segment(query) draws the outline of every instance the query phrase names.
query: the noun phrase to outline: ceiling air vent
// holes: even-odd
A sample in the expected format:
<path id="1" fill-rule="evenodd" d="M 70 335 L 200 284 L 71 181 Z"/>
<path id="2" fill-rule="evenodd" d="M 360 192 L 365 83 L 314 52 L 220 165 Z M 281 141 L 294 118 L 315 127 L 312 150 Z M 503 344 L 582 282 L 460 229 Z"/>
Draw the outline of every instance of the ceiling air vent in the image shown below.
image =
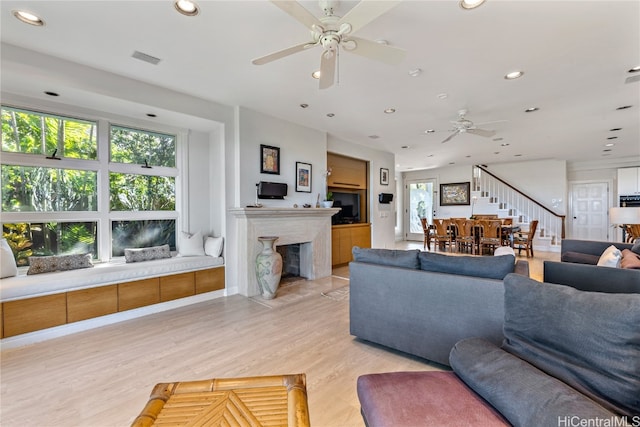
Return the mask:
<path id="1" fill-rule="evenodd" d="M 637 76 L 633 76 L 626 78 L 625 82 L 626 84 L 640 81 L 640 75 L 635 75 Z"/>
<path id="2" fill-rule="evenodd" d="M 134 51 L 132 55 L 133 58 L 146 62 L 151 64 L 156 65 L 162 60 L 160 59 L 152 56 L 138 51 Z"/>

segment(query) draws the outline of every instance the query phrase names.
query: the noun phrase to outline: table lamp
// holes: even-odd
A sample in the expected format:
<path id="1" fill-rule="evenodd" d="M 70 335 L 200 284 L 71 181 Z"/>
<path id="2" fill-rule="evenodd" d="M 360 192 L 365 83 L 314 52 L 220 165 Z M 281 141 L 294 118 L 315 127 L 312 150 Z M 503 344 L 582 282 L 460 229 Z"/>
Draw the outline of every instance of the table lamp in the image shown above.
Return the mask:
<path id="1" fill-rule="evenodd" d="M 609 210 L 609 219 L 610 223 L 614 225 L 618 225 L 622 226 L 623 232 L 623 242 L 626 240 L 625 225 L 632 224 L 640 224 L 640 207 L 611 207 Z"/>

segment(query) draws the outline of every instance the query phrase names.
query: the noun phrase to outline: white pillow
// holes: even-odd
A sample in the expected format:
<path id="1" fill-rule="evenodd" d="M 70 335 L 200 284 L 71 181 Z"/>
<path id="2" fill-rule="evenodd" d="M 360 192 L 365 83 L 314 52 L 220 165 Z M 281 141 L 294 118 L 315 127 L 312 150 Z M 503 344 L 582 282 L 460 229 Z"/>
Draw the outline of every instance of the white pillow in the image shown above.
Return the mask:
<path id="1" fill-rule="evenodd" d="M 17 275 L 17 267 L 13 253 L 6 239 L 0 239 L 0 278 L 12 277 Z"/>
<path id="2" fill-rule="evenodd" d="M 204 245 L 204 250 L 206 255 L 214 257 L 218 257 L 221 255 L 223 246 L 223 237 L 206 237 Z"/>
<path id="3" fill-rule="evenodd" d="M 512 248 L 508 246 L 502 246 L 500 247 L 495 249 L 494 252 L 494 256 L 511 255 L 515 256 L 515 252 L 514 252 L 513 248 Z"/>
<path id="4" fill-rule="evenodd" d="M 620 263 L 622 258 L 622 254 L 620 250 L 613 245 L 611 245 L 603 252 L 598 261 L 597 265 L 600 266 L 616 268 L 620 267 Z"/>
<path id="5" fill-rule="evenodd" d="M 202 233 L 199 231 L 194 234 L 190 235 L 187 233 L 182 232 L 182 238 L 180 243 L 179 252 L 181 256 L 205 256 Z"/>

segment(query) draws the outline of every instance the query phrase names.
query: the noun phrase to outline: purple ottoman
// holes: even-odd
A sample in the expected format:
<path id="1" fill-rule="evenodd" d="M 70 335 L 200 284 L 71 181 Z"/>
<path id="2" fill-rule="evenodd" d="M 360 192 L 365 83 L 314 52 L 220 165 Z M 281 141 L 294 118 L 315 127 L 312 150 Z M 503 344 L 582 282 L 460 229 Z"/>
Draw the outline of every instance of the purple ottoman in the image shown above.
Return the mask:
<path id="1" fill-rule="evenodd" d="M 362 375 L 357 380 L 357 391 L 363 417 L 367 427 L 475 426 L 510 426 L 507 421 L 483 399 L 469 388 L 452 372 L 430 371 L 400 372 Z"/>

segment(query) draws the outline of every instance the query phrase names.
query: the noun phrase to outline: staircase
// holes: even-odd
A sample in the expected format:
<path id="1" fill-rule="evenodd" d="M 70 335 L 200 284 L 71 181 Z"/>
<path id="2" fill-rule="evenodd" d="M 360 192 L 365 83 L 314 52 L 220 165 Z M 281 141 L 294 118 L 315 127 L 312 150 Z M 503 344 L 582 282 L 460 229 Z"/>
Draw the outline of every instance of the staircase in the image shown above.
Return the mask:
<path id="1" fill-rule="evenodd" d="M 497 214 L 499 218 L 513 218 L 513 225 L 519 225 L 523 231 L 528 230 L 529 222 L 536 219 L 539 221 L 533 246 L 535 250 L 554 252 L 560 252 L 561 241 L 565 234 L 565 215 L 556 214 L 552 209 L 548 208 L 509 184 L 492 174 L 481 166 L 475 166 L 473 170 L 473 178 L 471 195 L 474 202 L 473 210 L 474 214 Z"/>

